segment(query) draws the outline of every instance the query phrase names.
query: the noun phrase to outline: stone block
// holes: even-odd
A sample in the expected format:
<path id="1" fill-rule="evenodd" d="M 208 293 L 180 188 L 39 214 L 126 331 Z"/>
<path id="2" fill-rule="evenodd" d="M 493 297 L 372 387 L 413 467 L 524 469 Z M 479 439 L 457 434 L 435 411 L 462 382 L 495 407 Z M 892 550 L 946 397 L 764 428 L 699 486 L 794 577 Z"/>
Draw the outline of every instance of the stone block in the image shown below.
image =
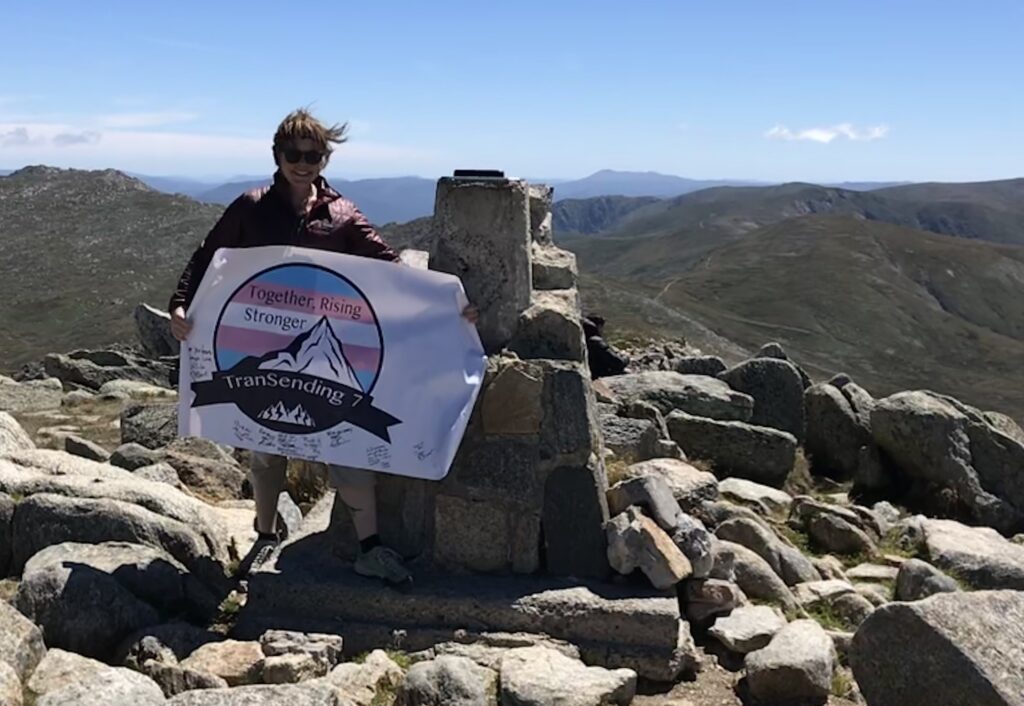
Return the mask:
<path id="1" fill-rule="evenodd" d="M 262 682 L 266 684 L 293 684 L 323 676 L 325 671 L 312 656 L 302 653 L 293 653 L 267 657 L 263 660 L 260 670 Z"/>
<path id="2" fill-rule="evenodd" d="M 138 338 L 146 354 L 153 357 L 170 356 L 175 356 L 179 354 L 179 343 L 170 332 L 170 314 L 143 303 L 139 303 L 135 308 L 134 315 Z"/>
<path id="3" fill-rule="evenodd" d="M 455 629 L 491 632 L 534 632 L 576 644 L 588 663 L 636 669 L 641 675 L 669 682 L 694 662 L 695 652 L 688 632 L 682 634 L 678 600 L 635 586 L 592 585 L 544 576 L 453 575 L 444 573 L 418 573 L 414 592 L 403 592 L 380 586 L 379 582 L 356 575 L 349 564 L 324 553 L 322 544 L 311 535 L 294 542 L 290 540 L 273 560 L 250 576 L 248 601 L 239 618 L 238 637 L 263 634 L 269 627 L 315 632 L 344 631 L 346 651 L 354 652 L 389 646 L 414 651 L 452 640 Z"/>
<path id="4" fill-rule="evenodd" d="M 432 501 L 439 484 L 431 481 L 381 474 L 377 484 L 377 496 L 379 533 L 384 544 L 409 557 L 422 554 L 429 544 L 433 518 Z M 351 533 L 354 540 L 354 527 Z"/>
<path id="5" fill-rule="evenodd" d="M 686 375 L 695 375 L 716 376 L 720 373 L 725 371 L 727 367 L 723 360 L 717 356 L 684 356 L 675 361 L 673 368 L 675 372 Z"/>
<path id="6" fill-rule="evenodd" d="M 351 706 L 372 706 L 383 703 L 392 703 L 386 697 L 387 693 L 394 690 L 403 680 L 404 674 L 402 670 L 383 650 L 375 649 L 361 663 L 347 662 L 339 665 L 332 670 L 325 681 L 350 700 Z"/>
<path id="7" fill-rule="evenodd" d="M 490 353 L 500 351 L 514 335 L 521 313 L 529 307 L 532 279 L 530 258 L 531 226 L 529 188 L 522 180 L 483 180 L 443 178 L 437 184 L 434 217 L 437 236 L 432 245 L 430 263 L 431 269 L 459 276 L 469 299 L 481 311 L 477 327 L 485 350 Z"/>
<path id="8" fill-rule="evenodd" d="M 539 477 L 540 451 L 537 439 L 523 436 L 509 436 L 467 440 L 461 447 L 447 481 L 446 486 L 456 485 L 475 497 L 492 497 L 507 502 L 539 506 L 542 481 Z"/>
<path id="9" fill-rule="evenodd" d="M 770 704 L 801 703 L 824 703 L 829 695 L 836 656 L 832 640 L 818 624 L 811 620 L 797 620 L 778 631 L 766 647 L 748 654 L 745 660 L 750 695 L 756 702 Z"/>
<path id="10" fill-rule="evenodd" d="M 657 457 L 659 430 L 654 422 L 644 419 L 634 419 L 612 415 L 600 415 L 602 437 L 605 447 L 615 453 L 616 458 L 631 462 L 645 461 Z"/>
<path id="11" fill-rule="evenodd" d="M 513 531 L 511 543 L 511 566 L 513 573 L 522 574 L 530 574 L 540 570 L 541 522 L 541 517 L 539 512 L 517 514 L 513 516 Z"/>
<path id="12" fill-rule="evenodd" d="M 729 650 L 741 654 L 745 654 L 766 647 L 776 633 L 786 626 L 786 619 L 777 608 L 761 605 L 739 607 L 727 617 L 718 619 L 708 633 L 718 640 Z"/>
<path id="13" fill-rule="evenodd" d="M 689 580 L 679 587 L 681 592 L 685 596 L 686 618 L 693 624 L 706 624 L 717 616 L 728 615 L 736 608 L 743 605 L 747 602 L 747 597 L 737 585 L 729 581 L 718 579 L 707 579 L 705 580 Z"/>
<path id="14" fill-rule="evenodd" d="M 618 482 L 610 488 L 607 494 L 610 515 L 614 516 L 625 511 L 631 505 L 638 506 L 666 532 L 673 532 L 680 522 L 682 513 L 667 483 L 657 476 L 642 476 Z"/>
<path id="15" fill-rule="evenodd" d="M 627 575 L 639 568 L 655 588 L 664 590 L 672 587 L 692 573 L 692 566 L 672 540 L 653 520 L 642 514 L 638 507 L 632 506 L 612 519 L 606 526 L 608 541 L 608 557 L 610 565 L 619 573 Z"/>
<path id="16" fill-rule="evenodd" d="M 16 608 L 39 625 L 49 646 L 67 649 L 99 659 L 108 659 L 122 640 L 137 630 L 159 623 L 161 615 L 183 614 L 200 621 L 214 613 L 218 599 L 168 554 L 148 547 L 118 542 L 108 542 L 101 544 L 65 543 L 48 547 L 37 553 L 27 562 L 15 601 Z"/>
<path id="17" fill-rule="evenodd" d="M 325 673 L 335 666 L 341 658 L 344 644 L 342 637 L 336 635 L 277 630 L 269 630 L 261 636 L 260 643 L 263 653 L 268 657 L 299 654 L 310 657 L 320 670 Z"/>
<path id="18" fill-rule="evenodd" d="M 702 502 L 718 500 L 719 494 L 718 482 L 713 474 L 698 469 L 679 459 L 667 458 L 659 458 L 630 465 L 623 473 L 623 478 L 633 478 L 649 476 L 660 478 L 668 485 L 681 509 L 688 512 L 700 506 Z"/>
<path id="19" fill-rule="evenodd" d="M 628 669 L 609 670 L 599 667 L 587 666 L 547 647 L 532 647 L 516 648 L 503 657 L 500 671 L 501 703 L 522 706 L 529 704 L 562 704 L 577 706 L 588 704 L 618 704 L 624 706 L 631 703 L 636 692 L 637 673 Z"/>
<path id="20" fill-rule="evenodd" d="M 259 683 L 264 656 L 259 642 L 230 640 L 225 640 L 204 645 L 180 663 L 182 667 L 212 674 L 223 679 L 231 686 Z"/>
<path id="21" fill-rule="evenodd" d="M 662 414 L 667 415 L 677 409 L 696 416 L 724 420 L 748 421 L 752 414 L 754 403 L 750 396 L 731 389 L 727 382 L 703 375 L 682 374 L 671 371 L 654 370 L 620 375 L 603 378 L 604 383 L 621 404 L 629 404 L 638 401 L 644 401 L 657 407 Z"/>
<path id="22" fill-rule="evenodd" d="M 578 279 L 578 273 L 576 255 L 570 252 L 553 246 L 544 246 L 535 242 L 532 247 L 532 261 L 533 285 L 535 290 L 552 290 L 571 289 L 577 287 Z"/>
<path id="23" fill-rule="evenodd" d="M 436 540 L 434 558 L 439 565 L 449 569 L 485 572 L 497 572 L 505 570 L 509 567 L 511 551 L 511 535 L 509 514 L 494 503 L 470 500 L 439 494 L 436 499 L 435 534 Z"/>
<path id="24" fill-rule="evenodd" d="M 542 361 L 545 367 L 544 420 L 541 432 L 541 460 L 552 460 L 561 465 L 586 465 L 591 455 L 598 452 L 600 445 L 596 405 L 588 374 L 583 366 L 575 363 L 557 361 Z"/>
<path id="25" fill-rule="evenodd" d="M 530 435 L 539 433 L 543 417 L 543 407 L 542 400 L 544 385 L 542 373 L 533 369 L 526 363 L 516 361 L 500 369 L 490 383 L 481 393 L 481 412 L 484 434 L 517 434 Z"/>
<path id="26" fill-rule="evenodd" d="M 177 405 L 172 403 L 139 403 L 126 406 L 121 412 L 121 444 L 134 442 L 150 449 L 157 449 L 166 446 L 178 438 L 177 413 Z"/>
<path id="27" fill-rule="evenodd" d="M 104 462 L 108 461 L 111 454 L 98 444 L 73 434 L 69 434 L 65 439 L 65 449 L 68 453 L 88 459 L 100 462 Z"/>
<path id="28" fill-rule="evenodd" d="M 548 245 L 552 243 L 553 234 L 552 227 L 552 214 L 553 188 L 547 185 L 539 184 L 532 184 L 528 186 L 530 229 L 532 241 L 543 245 Z"/>
<path id="29" fill-rule="evenodd" d="M 514 334 L 508 344 L 509 349 L 526 359 L 554 359 L 580 361 L 586 360 L 586 346 L 580 317 L 579 296 L 576 289 L 561 289 L 546 291 L 534 291 L 530 305 L 521 315 Z"/>
<path id="30" fill-rule="evenodd" d="M 672 437 L 690 458 L 707 460 L 711 462 L 717 475 L 722 477 L 731 475 L 752 480 L 774 487 L 781 487 L 794 465 L 797 443 L 795 438 L 789 433 L 736 421 L 719 421 L 690 415 L 680 411 L 670 413 L 666 421 Z"/>
<path id="31" fill-rule="evenodd" d="M 0 599 L 0 662 L 9 665 L 20 679 L 25 680 L 30 676 L 45 655 L 47 650 L 41 630 L 13 606 Z"/>
<path id="32" fill-rule="evenodd" d="M 860 627 L 853 638 L 849 657 L 854 675 L 866 701 L 874 706 L 931 706 L 941 704 L 969 704 L 973 706 L 1008 706 L 1022 703 L 1024 692 L 1024 593 L 1017 591 L 979 591 L 973 592 L 943 593 L 917 602 L 895 602 L 878 609 Z"/>
<path id="33" fill-rule="evenodd" d="M 803 441 L 805 432 L 804 401 L 803 383 L 795 365 L 788 361 L 771 358 L 756 358 L 741 363 L 718 375 L 719 379 L 726 381 L 733 389 L 751 396 L 754 400 L 753 412 L 749 422 L 755 425 L 769 427 L 790 433 L 799 441 Z"/>
<path id="34" fill-rule="evenodd" d="M 555 575 L 602 579 L 610 573 L 607 553 L 607 540 L 604 528 L 609 516 L 605 495 L 607 482 L 601 462 L 594 460 L 586 466 L 557 468 L 550 474 L 545 486 L 543 512 L 543 530 L 545 545 L 546 570 Z"/>
<path id="35" fill-rule="evenodd" d="M 16 414 L 53 410 L 61 408 L 64 395 L 62 381 L 52 378 L 46 378 L 39 380 L 28 380 L 20 382 L 0 374 L 0 410 Z"/>
<path id="36" fill-rule="evenodd" d="M 453 706 L 496 706 L 497 674 L 491 669 L 478 665 L 468 658 L 454 655 L 441 655 L 437 659 L 414 664 L 399 687 L 396 695 L 395 706 L 416 706 L 432 704 L 449 704 Z"/>

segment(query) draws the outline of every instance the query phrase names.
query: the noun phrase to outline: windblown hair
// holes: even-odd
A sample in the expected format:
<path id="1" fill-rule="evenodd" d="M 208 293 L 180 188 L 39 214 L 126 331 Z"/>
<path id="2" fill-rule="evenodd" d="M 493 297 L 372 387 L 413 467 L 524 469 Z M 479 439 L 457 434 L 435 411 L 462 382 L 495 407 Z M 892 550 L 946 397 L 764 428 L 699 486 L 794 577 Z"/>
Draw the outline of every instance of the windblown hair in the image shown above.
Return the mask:
<path id="1" fill-rule="evenodd" d="M 347 141 L 348 123 L 336 124 L 328 126 L 315 117 L 305 108 L 295 110 L 286 116 L 275 132 L 273 145 L 275 153 L 299 139 L 310 139 L 317 143 L 318 147 L 329 155 L 333 150 L 332 144 L 341 144 Z"/>

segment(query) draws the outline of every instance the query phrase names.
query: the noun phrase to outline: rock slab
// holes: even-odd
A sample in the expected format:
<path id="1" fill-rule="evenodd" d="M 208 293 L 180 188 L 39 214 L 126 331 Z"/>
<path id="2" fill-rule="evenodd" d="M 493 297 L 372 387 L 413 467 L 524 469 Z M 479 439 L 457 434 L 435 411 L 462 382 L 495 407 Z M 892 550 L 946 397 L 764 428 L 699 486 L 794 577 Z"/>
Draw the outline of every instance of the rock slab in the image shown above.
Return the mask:
<path id="1" fill-rule="evenodd" d="M 434 660 L 415 664 L 409 670 L 396 693 L 395 706 L 497 706 L 497 673 L 493 670 L 478 665 L 468 658 L 452 655 L 442 655 Z"/>
<path id="2" fill-rule="evenodd" d="M 34 706 L 108 706 L 112 704 L 131 704 L 135 706 L 157 706 L 165 703 L 165 697 L 159 686 L 150 678 L 126 668 L 113 667 L 77 654 L 57 649 L 51 649 L 26 684 L 27 690 L 34 698 Z"/>
<path id="3" fill-rule="evenodd" d="M 501 660 L 500 677 L 502 706 L 541 706 L 549 704 L 564 706 L 596 706 L 615 704 L 627 705 L 632 701 L 636 690 L 636 673 L 628 669 L 610 670 L 598 667 L 589 667 L 554 650 L 544 647 L 526 647 L 510 650 Z"/>
<path id="4" fill-rule="evenodd" d="M 812 620 L 797 620 L 776 633 L 767 647 L 748 654 L 745 661 L 750 694 L 756 702 L 768 704 L 783 704 L 802 701 L 823 702 L 830 692 L 835 658 L 835 648 L 832 640 L 820 625 Z"/>
<path id="5" fill-rule="evenodd" d="M 702 375 L 686 375 L 669 371 L 647 371 L 603 378 L 604 382 L 618 400 L 624 404 L 642 401 L 655 405 L 663 415 L 680 410 L 696 416 L 722 420 L 749 421 L 755 404 L 750 396 L 734 391 L 724 381 Z"/>
<path id="6" fill-rule="evenodd" d="M 642 513 L 636 506 L 630 506 L 626 511 L 612 519 L 607 525 L 608 539 L 608 560 L 612 567 L 621 574 L 628 575 L 638 568 L 644 573 L 656 589 L 668 589 L 692 573 L 692 566 L 682 551 L 656 522 Z"/>
<path id="7" fill-rule="evenodd" d="M 120 642 L 133 632 L 161 622 L 161 616 L 182 613 L 198 619 L 211 614 L 217 603 L 216 598 L 180 564 L 167 554 L 151 547 L 119 542 L 99 544 L 64 543 L 50 546 L 37 553 L 26 565 L 15 599 L 16 607 L 42 627 L 48 645 L 67 649 L 90 657 L 109 659 Z"/>
<path id="8" fill-rule="evenodd" d="M 46 654 L 46 648 L 41 630 L 15 608 L 4 601 L 0 599 L 0 662 L 9 665 L 20 679 L 26 680 Z"/>
<path id="9" fill-rule="evenodd" d="M 853 640 L 849 661 L 863 695 L 871 706 L 934 706 L 941 704 L 964 706 L 1018 706 L 1024 702 L 1024 593 L 1013 591 L 982 591 L 970 593 L 946 593 L 911 603 L 893 603 L 878 609 L 860 627 Z"/>
<path id="10" fill-rule="evenodd" d="M 709 633 L 723 644 L 728 650 L 741 654 L 746 654 L 766 647 L 774 635 L 786 626 L 786 621 L 779 611 L 768 606 L 746 606 L 735 609 L 729 616 L 717 619 Z"/>
<path id="11" fill-rule="evenodd" d="M 352 702 L 344 697 L 336 690 L 328 685 L 320 684 L 304 684 L 300 685 L 255 685 L 224 689 L 210 689 L 185 692 L 174 697 L 166 702 L 168 706 L 353 706 Z"/>
<path id="12" fill-rule="evenodd" d="M 782 486 L 794 465 L 797 442 L 795 437 L 788 433 L 765 427 L 756 426 L 737 421 L 720 421 L 691 415 L 680 411 L 670 413 L 666 420 L 670 436 L 689 457 L 709 461 L 718 477 L 735 476 L 778 488 Z"/>

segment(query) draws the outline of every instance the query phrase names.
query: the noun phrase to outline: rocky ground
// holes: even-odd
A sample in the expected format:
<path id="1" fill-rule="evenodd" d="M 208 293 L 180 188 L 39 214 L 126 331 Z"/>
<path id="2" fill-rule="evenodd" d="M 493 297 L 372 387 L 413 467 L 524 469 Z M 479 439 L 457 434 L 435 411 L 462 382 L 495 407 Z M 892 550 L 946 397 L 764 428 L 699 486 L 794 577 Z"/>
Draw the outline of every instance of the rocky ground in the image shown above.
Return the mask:
<path id="1" fill-rule="evenodd" d="M 240 620 L 250 608 L 249 582 L 237 572 L 254 539 L 244 453 L 198 439 L 177 439 L 172 363 L 150 338 L 148 355 L 98 350 L 51 357 L 29 379 L 0 381 L 0 575 L 0 704 L 363 704 L 620 704 L 698 706 L 734 704 L 1023 704 L 1024 698 L 1024 515 L 1024 432 L 1009 419 L 923 390 L 877 399 L 843 376 L 815 384 L 774 345 L 736 366 L 680 349 L 650 350 L 640 371 L 595 382 L 608 478 L 608 557 L 617 590 L 638 592 L 636 616 L 621 616 L 623 633 L 667 605 L 678 606 L 679 643 L 671 658 L 600 654 L 539 626 L 572 633 L 572 621 L 539 616 L 530 633 L 469 624 L 427 640 L 410 632 L 402 645 L 360 635 L 352 625 L 300 630 L 256 629 Z M 278 507 L 293 536 L 302 537 L 331 498 L 319 468 L 296 462 Z"/>

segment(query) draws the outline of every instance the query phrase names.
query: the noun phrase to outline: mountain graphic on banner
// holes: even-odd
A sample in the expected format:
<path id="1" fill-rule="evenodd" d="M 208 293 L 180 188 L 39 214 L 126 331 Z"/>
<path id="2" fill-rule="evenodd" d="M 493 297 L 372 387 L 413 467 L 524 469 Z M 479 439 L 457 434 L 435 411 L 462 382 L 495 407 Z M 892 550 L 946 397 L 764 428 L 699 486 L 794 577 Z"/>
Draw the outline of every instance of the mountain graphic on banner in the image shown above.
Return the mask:
<path id="1" fill-rule="evenodd" d="M 290 410 L 280 401 L 266 409 L 258 415 L 259 419 L 289 423 L 297 426 L 314 427 L 315 423 L 309 415 L 301 405 L 297 405 L 294 409 Z"/>
<path id="2" fill-rule="evenodd" d="M 364 391 L 344 352 L 344 346 L 334 331 L 327 317 L 322 317 L 314 327 L 298 336 L 283 350 L 267 353 L 261 360 L 259 368 L 301 373 L 335 381 L 360 391 Z"/>

